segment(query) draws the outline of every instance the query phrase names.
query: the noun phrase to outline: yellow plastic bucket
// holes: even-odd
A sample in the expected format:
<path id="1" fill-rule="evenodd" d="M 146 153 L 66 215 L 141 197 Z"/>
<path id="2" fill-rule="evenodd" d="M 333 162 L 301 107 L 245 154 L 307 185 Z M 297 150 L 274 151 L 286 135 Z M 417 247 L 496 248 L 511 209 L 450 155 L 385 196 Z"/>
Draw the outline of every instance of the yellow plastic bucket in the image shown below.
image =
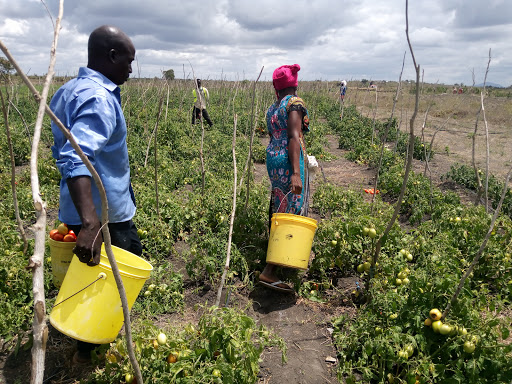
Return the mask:
<path id="1" fill-rule="evenodd" d="M 91 267 L 81 262 L 74 255 L 50 315 L 50 322 L 52 326 L 62 333 L 81 341 L 98 344 L 105 344 L 114 340 L 123 326 L 124 318 L 120 297 L 110 264 L 103 245 L 102 247 L 100 265 Z M 135 301 L 144 283 L 148 279 L 153 268 L 150 263 L 135 255 L 118 247 L 112 246 L 114 254 L 126 292 L 128 304 L 130 309 Z"/>
<path id="2" fill-rule="evenodd" d="M 53 277 L 53 283 L 55 287 L 60 288 L 67 272 L 70 264 L 73 257 L 73 249 L 75 246 L 76 242 L 68 242 L 56 241 L 52 239 L 49 239 L 50 250 L 52 271 Z"/>
<path id="3" fill-rule="evenodd" d="M 271 225 L 266 262 L 273 264 L 300 269 L 307 269 L 308 265 L 314 236 L 317 226 L 317 221 L 308 217 L 284 213 L 274 213 L 271 220 Z"/>

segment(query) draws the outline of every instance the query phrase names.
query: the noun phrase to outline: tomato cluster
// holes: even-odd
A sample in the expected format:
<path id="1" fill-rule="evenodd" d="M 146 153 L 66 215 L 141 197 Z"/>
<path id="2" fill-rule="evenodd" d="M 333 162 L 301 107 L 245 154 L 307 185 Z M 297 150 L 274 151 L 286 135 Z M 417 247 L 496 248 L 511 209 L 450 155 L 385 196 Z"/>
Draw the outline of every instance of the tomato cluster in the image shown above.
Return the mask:
<path id="1" fill-rule="evenodd" d="M 55 241 L 72 242 L 76 242 L 77 237 L 73 230 L 70 230 L 67 225 L 68 224 L 62 223 L 55 229 L 52 229 L 49 234 L 49 237 Z"/>
<path id="2" fill-rule="evenodd" d="M 380 190 L 376 189 L 378 190 L 375 190 L 372 188 L 368 189 L 364 189 L 365 193 L 370 194 L 379 194 L 380 192 Z"/>

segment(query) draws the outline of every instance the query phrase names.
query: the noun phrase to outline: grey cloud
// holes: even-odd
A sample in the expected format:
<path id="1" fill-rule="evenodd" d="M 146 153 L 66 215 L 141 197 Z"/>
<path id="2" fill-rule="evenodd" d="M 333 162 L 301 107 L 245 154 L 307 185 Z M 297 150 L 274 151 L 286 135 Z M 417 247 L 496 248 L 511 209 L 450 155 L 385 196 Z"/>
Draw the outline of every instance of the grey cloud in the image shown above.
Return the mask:
<path id="1" fill-rule="evenodd" d="M 38 1 L 28 1 L 0 0 L 0 5 L 1 15 L 0 19 L 4 19 L 11 18 L 18 19 L 39 18 L 47 16 L 47 13 L 43 5 Z"/>
<path id="2" fill-rule="evenodd" d="M 405 0 L 294 0 L 205 0 L 197 3 L 178 0 L 118 0 L 82 2 L 67 0 L 64 9 L 63 29 L 59 41 L 56 72 L 73 74 L 86 60 L 87 39 L 90 32 L 99 25 L 110 24 L 120 27 L 132 38 L 137 50 L 137 63 L 144 77 L 160 76 L 161 69 L 173 68 L 182 77 L 184 63 L 186 75 L 190 72 L 189 59 L 199 77 L 220 78 L 221 73 L 233 79 L 243 74 L 254 79 L 265 64 L 264 78 L 270 78 L 274 66 L 296 62 L 302 65 L 301 78 L 306 80 L 323 79 L 359 78 L 396 80 L 400 70 L 404 51 L 408 49 L 405 34 Z M 512 81 L 510 66 L 512 59 L 509 44 L 512 34 L 512 25 L 506 18 L 512 15 L 512 0 L 488 0 L 482 3 L 477 0 L 430 0 L 409 2 L 409 27 L 415 53 L 429 81 L 470 82 L 472 68 L 480 77 L 486 67 L 488 49 L 493 48 L 493 58 L 489 80 L 510 85 Z M 11 33 L 0 37 L 8 46 L 24 68 L 31 68 L 31 73 L 44 73 L 47 69 L 52 34 L 51 21 L 39 0 L 0 0 L 0 27 L 6 18 L 22 20 L 27 26 L 22 35 Z M 409 52 L 404 77 L 411 79 L 414 75 Z M 51 13 L 56 14 L 58 1 L 47 1 Z"/>

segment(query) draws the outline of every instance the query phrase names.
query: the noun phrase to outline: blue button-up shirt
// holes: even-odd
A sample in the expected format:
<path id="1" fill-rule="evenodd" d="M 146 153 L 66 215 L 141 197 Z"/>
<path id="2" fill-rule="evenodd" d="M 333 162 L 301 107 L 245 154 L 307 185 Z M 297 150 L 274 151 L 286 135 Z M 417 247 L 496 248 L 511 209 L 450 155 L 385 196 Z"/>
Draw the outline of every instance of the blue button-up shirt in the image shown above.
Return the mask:
<path id="1" fill-rule="evenodd" d="M 127 128 L 120 102 L 120 88 L 102 74 L 86 67 L 81 67 L 76 78 L 66 83 L 56 92 L 51 101 L 50 108 L 69 130 L 100 176 L 107 194 L 109 222 L 114 223 L 128 221 L 134 216 L 136 208 L 131 193 L 129 160 L 126 140 Z M 60 197 L 59 220 L 71 225 L 80 225 L 81 221 L 70 195 L 66 179 L 81 176 L 92 176 L 89 172 L 59 128 L 52 121 L 52 131 L 54 138 L 52 153 L 62 177 L 60 183 Z M 98 190 L 92 179 L 92 195 L 98 217 L 101 217 L 101 202 Z"/>

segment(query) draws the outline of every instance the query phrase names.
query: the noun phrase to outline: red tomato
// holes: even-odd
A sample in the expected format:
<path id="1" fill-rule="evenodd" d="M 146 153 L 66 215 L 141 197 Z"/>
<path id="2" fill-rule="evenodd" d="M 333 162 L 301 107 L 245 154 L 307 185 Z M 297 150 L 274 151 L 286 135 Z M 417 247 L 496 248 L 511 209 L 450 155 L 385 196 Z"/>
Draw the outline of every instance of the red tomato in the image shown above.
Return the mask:
<path id="1" fill-rule="evenodd" d="M 52 239 L 54 239 L 55 234 L 59 232 L 58 231 L 57 229 L 52 229 L 49 233 L 49 237 Z"/>
<path id="2" fill-rule="evenodd" d="M 69 234 L 71 234 L 75 236 L 76 238 L 76 235 L 73 230 L 69 230 L 68 233 Z"/>
<path id="3" fill-rule="evenodd" d="M 61 241 L 68 242 L 75 242 L 76 240 L 76 236 L 68 234 L 66 234 L 63 238 L 63 240 Z"/>
<path id="4" fill-rule="evenodd" d="M 57 232 L 57 233 L 54 234 L 53 240 L 58 241 L 63 241 L 64 236 L 61 234 Z"/>

